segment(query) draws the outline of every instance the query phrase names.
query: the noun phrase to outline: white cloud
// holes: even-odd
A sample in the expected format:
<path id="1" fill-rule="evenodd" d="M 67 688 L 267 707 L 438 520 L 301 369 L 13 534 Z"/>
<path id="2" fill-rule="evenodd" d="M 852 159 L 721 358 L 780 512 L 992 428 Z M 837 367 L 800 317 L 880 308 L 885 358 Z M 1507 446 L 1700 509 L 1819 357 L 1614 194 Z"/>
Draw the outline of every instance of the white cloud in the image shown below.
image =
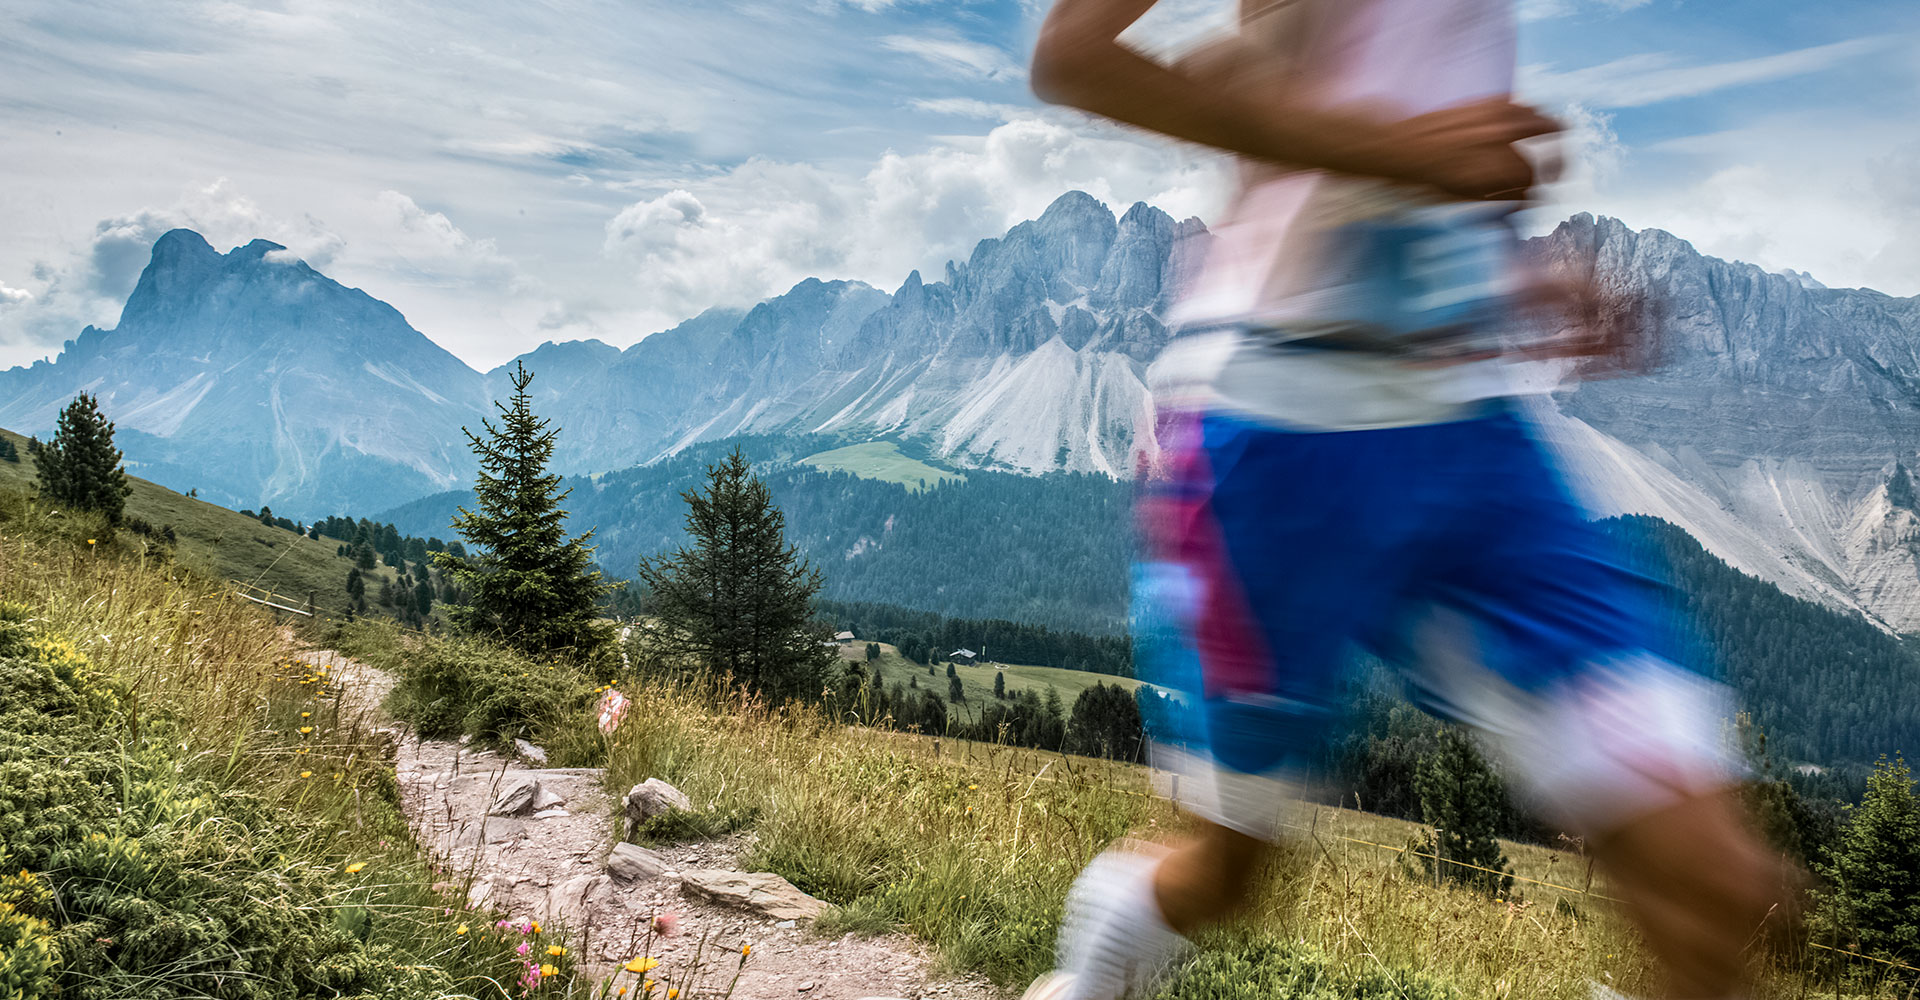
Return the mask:
<path id="1" fill-rule="evenodd" d="M 31 301 L 34 297 L 32 293 L 25 289 L 11 287 L 0 281 L 0 304 L 11 305 L 16 305 Z"/>
<path id="2" fill-rule="evenodd" d="M 1693 97 L 1724 89 L 1821 71 L 1885 46 L 1885 40 L 1862 38 L 1736 61 L 1699 65 L 1677 65 L 1674 54 L 1662 52 L 1638 54 L 1580 69 L 1561 71 L 1538 65 L 1522 67 L 1518 89 L 1532 100 L 1554 103 L 1568 101 L 1598 108 L 1633 108 L 1679 98 Z"/>
<path id="3" fill-rule="evenodd" d="M 958 117 L 1004 121 L 1023 114 L 1031 114 L 1033 109 L 1015 105 L 990 102 L 968 97 L 927 98 L 915 99 L 909 102 L 909 106 L 924 112 Z"/>
<path id="4" fill-rule="evenodd" d="M 1027 72 L 1003 50 L 989 45 L 949 38 L 901 35 L 891 35 L 881 39 L 882 46 L 888 50 L 917 56 L 938 68 L 965 78 L 998 81 L 1014 81 L 1024 79 Z"/>
<path id="5" fill-rule="evenodd" d="M 952 139 L 924 152 L 887 154 L 862 174 L 835 173 L 810 165 L 762 160 L 632 203 L 606 222 L 605 252 L 632 263 L 635 298 L 653 307 L 644 314 L 657 329 L 714 304 L 744 305 L 784 290 L 806 276 L 856 278 L 890 291 L 915 267 L 937 281 L 948 259 L 966 260 L 976 242 L 1038 215 L 1052 200 L 1071 188 L 1084 189 L 1117 211 L 1143 199 L 1179 217 L 1217 213 L 1226 190 L 1222 160 L 1194 150 L 1085 121 L 1030 115 L 1000 125 L 982 137 Z"/>

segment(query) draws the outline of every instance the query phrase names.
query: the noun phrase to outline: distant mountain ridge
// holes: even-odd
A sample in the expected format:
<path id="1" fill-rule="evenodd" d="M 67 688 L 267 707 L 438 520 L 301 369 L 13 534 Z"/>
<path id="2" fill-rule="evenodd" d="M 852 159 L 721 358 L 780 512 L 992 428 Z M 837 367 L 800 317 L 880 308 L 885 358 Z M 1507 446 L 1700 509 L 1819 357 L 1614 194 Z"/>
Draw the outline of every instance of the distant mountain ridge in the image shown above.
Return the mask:
<path id="1" fill-rule="evenodd" d="M 0 425 L 46 434 L 60 409 L 81 390 L 98 395 L 136 474 L 234 508 L 276 505 L 303 516 L 367 505 L 368 498 L 441 490 L 463 481 L 471 463 L 458 427 L 476 421 L 488 399 L 483 378 L 408 324 L 395 309 L 359 290 L 341 286 L 263 239 L 221 255 L 191 230 L 176 229 L 161 236 L 113 331 L 88 327 L 53 361 L 0 372 Z"/>
<path id="2" fill-rule="evenodd" d="M 742 434 L 909 440 L 952 465 L 1025 473 L 1073 470 L 1126 478 L 1137 453 L 1156 448 L 1146 374 L 1171 335 L 1161 318 L 1211 238 L 1204 226 L 1138 203 L 1119 216 L 1083 192 L 1068 192 L 1036 219 L 985 241 L 931 282 L 915 271 L 891 294 L 858 282 L 809 279 L 747 310 L 714 309 L 621 350 L 596 341 L 545 344 L 518 359 L 536 371 L 536 408 L 562 428 L 555 464 L 573 474 L 613 471 Z M 1920 522 L 1907 469 L 1920 467 L 1920 303 L 1705 257 L 1674 236 L 1579 214 L 1534 246 L 1659 301 L 1670 359 L 1653 377 L 1573 384 L 1543 409 L 1543 427 L 1566 445 L 1575 479 L 1600 513 L 1650 513 L 1679 524 L 1731 564 L 1798 595 L 1861 610 L 1897 631 L 1920 630 Z M 266 503 L 294 516 L 378 510 L 465 482 L 471 467 L 459 429 L 490 413 L 505 372 L 475 373 L 364 293 L 342 287 L 262 241 L 219 255 L 190 232 L 163 236 L 115 331 L 86 330 L 56 362 L 0 373 L 0 424 L 45 433 L 57 408 L 80 389 L 99 392 L 139 473 L 245 507 Z"/>

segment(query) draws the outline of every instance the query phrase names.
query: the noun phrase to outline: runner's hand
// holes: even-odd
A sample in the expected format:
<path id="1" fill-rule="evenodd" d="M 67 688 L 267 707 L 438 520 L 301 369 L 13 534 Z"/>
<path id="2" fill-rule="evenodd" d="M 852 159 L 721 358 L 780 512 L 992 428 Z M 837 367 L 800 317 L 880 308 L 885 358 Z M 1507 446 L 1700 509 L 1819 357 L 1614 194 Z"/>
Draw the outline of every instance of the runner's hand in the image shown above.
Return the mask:
<path id="1" fill-rule="evenodd" d="M 1466 200 L 1523 200 L 1535 182 L 1534 168 L 1514 147 L 1519 140 L 1562 131 L 1561 124 L 1533 109 L 1502 98 L 1494 98 L 1423 114 L 1388 126 L 1379 142 L 1383 176 L 1427 185 Z"/>

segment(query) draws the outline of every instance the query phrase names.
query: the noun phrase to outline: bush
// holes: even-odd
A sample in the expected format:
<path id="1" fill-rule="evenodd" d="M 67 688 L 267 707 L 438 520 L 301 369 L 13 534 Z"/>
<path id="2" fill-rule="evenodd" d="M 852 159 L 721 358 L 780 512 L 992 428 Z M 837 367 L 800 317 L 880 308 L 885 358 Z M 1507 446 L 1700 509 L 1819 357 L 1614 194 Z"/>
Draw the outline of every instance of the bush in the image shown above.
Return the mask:
<path id="1" fill-rule="evenodd" d="M 389 712 L 412 723 L 424 738 L 466 737 L 495 742 L 534 737 L 585 711 L 593 693 L 587 674 L 571 661 L 555 658 L 538 661 L 479 637 L 408 634 L 388 624 L 358 621 L 335 634 L 337 648 L 390 672 L 398 681 L 386 704 Z"/>

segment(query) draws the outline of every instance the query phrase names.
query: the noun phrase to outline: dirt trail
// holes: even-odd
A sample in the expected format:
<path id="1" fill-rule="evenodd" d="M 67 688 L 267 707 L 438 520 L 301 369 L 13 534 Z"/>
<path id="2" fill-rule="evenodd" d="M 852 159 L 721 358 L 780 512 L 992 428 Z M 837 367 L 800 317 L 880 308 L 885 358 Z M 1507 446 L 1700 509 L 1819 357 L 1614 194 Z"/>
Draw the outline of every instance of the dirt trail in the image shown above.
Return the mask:
<path id="1" fill-rule="evenodd" d="M 871 996 L 919 1000 L 1000 1000 L 1006 995 L 980 977 L 936 977 L 928 947 L 905 935 L 818 937 L 807 925 L 683 896 L 678 872 L 694 869 L 736 869 L 752 834 L 715 841 L 681 843 L 655 849 L 667 866 L 661 874 L 628 881 L 607 874 L 606 860 L 616 840 L 618 792 L 608 793 L 600 769 L 542 769 L 497 753 L 400 733 L 395 765 L 403 805 L 421 844 L 441 860 L 449 881 L 468 888 L 470 901 L 511 918 L 566 924 L 575 936 L 577 955 L 594 976 L 611 975 L 622 961 L 635 957 L 649 921 L 671 913 L 676 933 L 654 942 L 649 953 L 662 962 L 651 976 L 677 982 L 688 975 L 697 952 L 706 956 L 698 976 L 705 983 L 731 975 L 743 943 L 753 950 L 732 996 L 741 1000 L 855 1000 Z M 372 668 L 324 650 L 307 655 L 339 682 L 343 709 L 375 712 L 393 680 Z M 564 803 L 528 816 L 489 816 L 497 795 L 528 777 Z"/>

